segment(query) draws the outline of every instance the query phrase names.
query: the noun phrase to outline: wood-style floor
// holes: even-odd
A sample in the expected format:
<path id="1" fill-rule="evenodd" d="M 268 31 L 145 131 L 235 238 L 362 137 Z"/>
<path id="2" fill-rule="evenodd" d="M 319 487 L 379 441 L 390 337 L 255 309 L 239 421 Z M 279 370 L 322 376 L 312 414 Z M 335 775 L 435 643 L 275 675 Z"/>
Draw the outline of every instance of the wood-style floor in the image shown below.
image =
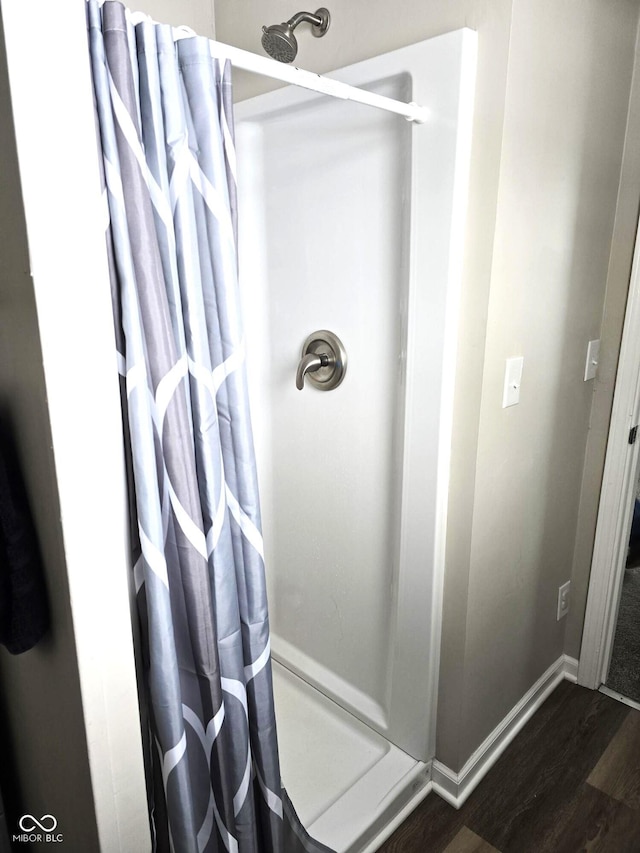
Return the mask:
<path id="1" fill-rule="evenodd" d="M 640 853 L 640 713 L 596 691 L 591 691 L 565 681 L 553 692 L 458 811 L 432 792 L 380 849 L 380 853 L 556 853 Z"/>

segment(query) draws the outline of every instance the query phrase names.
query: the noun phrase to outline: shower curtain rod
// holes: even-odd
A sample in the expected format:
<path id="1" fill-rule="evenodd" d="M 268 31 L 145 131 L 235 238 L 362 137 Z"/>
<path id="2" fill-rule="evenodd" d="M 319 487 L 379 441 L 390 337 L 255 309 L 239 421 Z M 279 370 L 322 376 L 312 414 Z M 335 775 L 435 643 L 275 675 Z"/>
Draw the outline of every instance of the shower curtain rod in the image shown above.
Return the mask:
<path id="1" fill-rule="evenodd" d="M 329 96 L 360 103 L 400 115 L 413 122 L 421 124 L 427 121 L 430 116 L 429 110 L 415 103 L 406 103 L 361 89 L 296 67 L 283 64 L 273 59 L 214 40 L 209 40 L 210 54 L 217 59 L 228 59 L 234 66 L 246 71 L 275 79 Z M 173 28 L 174 40 L 197 37 L 197 33 L 187 25 Z M 140 12 L 128 12 L 129 19 L 134 25 L 143 21 L 156 23 L 150 15 Z M 105 1 L 99 0 L 100 6 Z"/>
<path id="2" fill-rule="evenodd" d="M 230 60 L 232 65 L 246 71 L 279 80 L 329 96 L 361 103 L 403 116 L 408 120 L 421 124 L 429 118 L 429 110 L 415 103 L 406 103 L 361 89 L 293 66 L 285 65 L 271 58 L 263 57 L 248 51 L 231 46 L 221 42 L 210 40 L 211 57 Z"/>

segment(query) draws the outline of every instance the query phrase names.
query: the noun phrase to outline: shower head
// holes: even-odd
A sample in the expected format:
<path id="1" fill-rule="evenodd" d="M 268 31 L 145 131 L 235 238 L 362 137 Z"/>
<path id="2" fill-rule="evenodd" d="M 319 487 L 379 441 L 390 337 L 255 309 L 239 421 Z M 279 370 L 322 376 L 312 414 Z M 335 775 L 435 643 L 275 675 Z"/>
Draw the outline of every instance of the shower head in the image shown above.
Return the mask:
<path id="1" fill-rule="evenodd" d="M 267 27 L 263 27 L 263 33 L 261 41 L 264 50 L 274 59 L 280 62 L 291 63 L 294 59 L 297 53 L 298 47 L 296 39 L 287 23 L 277 24 Z"/>
<path id="2" fill-rule="evenodd" d="M 286 22 L 262 28 L 263 35 L 261 40 L 264 50 L 273 58 L 281 62 L 288 63 L 292 62 L 297 54 L 298 46 L 293 31 L 301 22 L 309 22 L 312 26 L 312 34 L 316 37 L 322 37 L 328 30 L 330 23 L 330 14 L 326 8 L 319 8 L 315 13 L 299 12 Z"/>

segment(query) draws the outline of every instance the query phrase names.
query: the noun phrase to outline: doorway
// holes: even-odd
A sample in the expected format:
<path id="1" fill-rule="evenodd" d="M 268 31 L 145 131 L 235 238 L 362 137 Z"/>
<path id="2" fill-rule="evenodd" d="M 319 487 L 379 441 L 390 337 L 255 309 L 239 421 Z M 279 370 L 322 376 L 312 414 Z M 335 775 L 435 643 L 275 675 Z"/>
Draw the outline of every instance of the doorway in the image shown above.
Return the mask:
<path id="1" fill-rule="evenodd" d="M 629 537 L 612 647 L 612 651 L 604 686 L 615 695 L 640 708 L 640 476 L 637 475 L 635 492 L 633 496 L 631 529 Z"/>
<path id="2" fill-rule="evenodd" d="M 640 635 L 640 605 L 634 609 L 636 579 L 640 587 L 640 547 L 637 567 L 634 554 L 630 554 L 630 539 L 640 541 L 640 501 L 636 511 L 636 498 L 640 497 L 639 477 L 640 419 L 640 248 L 637 234 L 636 240 L 609 433 L 594 547 L 577 683 L 593 689 L 602 689 L 618 698 L 634 702 L 617 688 L 623 686 L 626 691 L 629 680 L 621 677 L 621 671 L 630 665 L 625 651 L 626 639 L 633 634 L 632 624 L 638 625 L 636 634 Z"/>

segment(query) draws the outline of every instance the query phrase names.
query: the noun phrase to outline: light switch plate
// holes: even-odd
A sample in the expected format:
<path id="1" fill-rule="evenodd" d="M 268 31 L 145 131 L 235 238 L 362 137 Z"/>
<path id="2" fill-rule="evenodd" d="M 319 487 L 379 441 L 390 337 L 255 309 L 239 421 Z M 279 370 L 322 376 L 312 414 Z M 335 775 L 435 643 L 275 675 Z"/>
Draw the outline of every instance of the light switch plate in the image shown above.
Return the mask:
<path id="1" fill-rule="evenodd" d="M 502 406 L 504 408 L 518 404 L 520 396 L 520 389 L 523 367 L 523 357 L 515 357 L 507 359 L 506 364 Z"/>
<path id="2" fill-rule="evenodd" d="M 558 591 L 557 610 L 557 621 L 559 621 L 569 613 L 570 603 L 570 590 L 571 582 L 568 581 L 560 586 Z"/>
<path id="3" fill-rule="evenodd" d="M 600 339 L 590 341 L 588 345 L 585 367 L 584 382 L 595 378 L 599 359 Z"/>

